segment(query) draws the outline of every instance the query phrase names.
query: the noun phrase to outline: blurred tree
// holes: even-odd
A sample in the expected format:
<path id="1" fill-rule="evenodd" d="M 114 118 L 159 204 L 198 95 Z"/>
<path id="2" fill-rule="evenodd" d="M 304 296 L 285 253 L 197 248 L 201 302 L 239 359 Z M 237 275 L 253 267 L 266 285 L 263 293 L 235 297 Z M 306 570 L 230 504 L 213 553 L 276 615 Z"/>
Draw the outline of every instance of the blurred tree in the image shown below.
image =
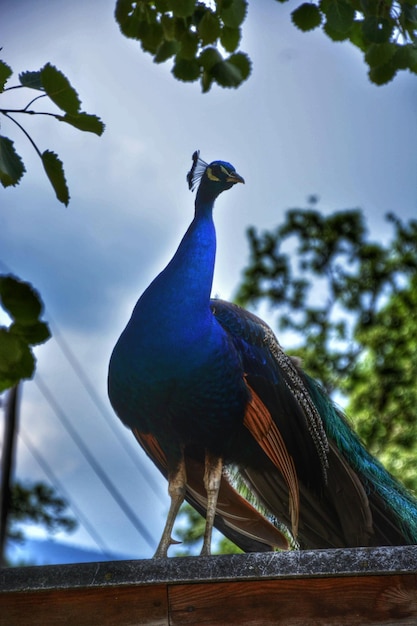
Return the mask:
<path id="1" fill-rule="evenodd" d="M 207 92 L 214 82 L 223 87 L 237 87 L 248 78 L 251 70 L 251 63 L 248 55 L 238 49 L 241 38 L 241 29 L 247 13 L 248 0 L 215 0 L 203 2 L 199 0 L 116 0 L 115 17 L 124 36 L 140 41 L 143 50 L 152 54 L 157 64 L 173 58 L 173 75 L 180 81 L 195 81 L 200 79 L 203 92 Z M 335 42 L 348 41 L 364 52 L 364 59 L 369 68 L 369 79 L 378 86 L 393 79 L 398 70 L 408 70 L 417 74 L 417 9 L 416 0 L 401 2 L 394 0 L 379 1 L 375 0 L 321 0 L 317 2 L 303 2 L 290 13 L 293 24 L 302 31 L 306 32 L 321 27 L 324 33 Z"/>
<path id="2" fill-rule="evenodd" d="M 389 298 L 388 302 L 375 316 L 372 328 L 358 331 L 358 340 L 361 344 L 364 352 L 345 381 L 344 390 L 349 399 L 348 410 L 357 431 L 366 442 L 369 450 L 378 457 L 391 472 L 399 477 L 406 486 L 417 492 L 417 471 L 416 467 L 417 447 L 417 322 L 415 314 L 417 307 L 417 274 L 415 274 L 405 286 Z"/>
<path id="3" fill-rule="evenodd" d="M 44 528 L 51 533 L 59 531 L 71 532 L 77 528 L 77 521 L 66 513 L 67 503 L 51 487 L 42 482 L 24 483 L 18 481 L 12 486 L 11 497 L 11 505 L 8 518 L 8 530 L 6 538 L 7 543 L 11 542 L 24 542 L 25 536 L 21 524 L 35 524 Z M 3 553 L 3 564 L 7 566 L 13 565 Z"/>
<path id="4" fill-rule="evenodd" d="M 325 216 L 313 207 L 317 198 L 311 198 L 309 209 L 289 209 L 283 224 L 274 230 L 260 233 L 254 228 L 249 228 L 250 259 L 236 297 L 238 304 L 257 305 L 264 302 L 279 313 L 278 330 L 289 332 L 298 345 L 291 353 L 302 358 L 304 370 L 321 382 L 329 394 L 342 393 L 355 428 L 371 452 L 380 458 L 387 468 L 410 488 L 417 492 L 417 474 L 415 466 L 417 455 L 417 324 L 414 313 L 417 300 L 417 220 L 403 221 L 391 214 L 386 217 L 392 227 L 393 237 L 386 243 L 370 241 L 361 210 L 348 210 Z"/>
<path id="5" fill-rule="evenodd" d="M 12 494 L 8 536 L 9 540 L 24 541 L 24 534 L 21 528 L 22 523 L 30 523 L 40 525 L 44 527 L 50 532 L 55 532 L 61 530 L 68 532 L 74 531 L 78 524 L 75 519 L 67 514 L 66 510 L 68 506 L 67 502 L 57 494 L 53 488 L 42 482 L 28 483 L 23 483 L 17 480 L 12 487 Z"/>

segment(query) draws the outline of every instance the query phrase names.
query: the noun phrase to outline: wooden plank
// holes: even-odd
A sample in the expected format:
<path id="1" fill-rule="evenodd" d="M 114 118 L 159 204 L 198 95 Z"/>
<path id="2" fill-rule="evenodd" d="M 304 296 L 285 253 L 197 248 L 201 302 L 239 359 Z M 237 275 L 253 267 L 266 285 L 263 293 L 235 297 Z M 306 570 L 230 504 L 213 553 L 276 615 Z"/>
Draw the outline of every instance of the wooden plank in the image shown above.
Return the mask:
<path id="1" fill-rule="evenodd" d="M 417 573 L 417 545 L 403 547 L 386 547 L 258 553 L 214 556 L 139 560 L 14 568 L 0 568 L 0 592 L 93 587 L 154 584 L 161 583 L 165 584 L 203 582 L 215 580 L 222 581 L 312 577 L 381 575 L 407 573 Z"/>
<path id="2" fill-rule="evenodd" d="M 203 624 L 302 626 L 417 625 L 417 546 L 402 547 L 368 548 L 253 554 L 226 555 L 215 557 L 196 557 L 0 569 L 0 626 L 37 626 L 88 625 L 92 624 L 126 626 L 141 624 L 153 626 Z"/>
<path id="3" fill-rule="evenodd" d="M 167 590 L 165 585 L 146 587 L 113 587 L 103 588 L 54 590 L 31 592 L 16 592 L 8 594 L 0 594 L 0 626 L 91 626 L 95 624 L 102 626 L 135 626 L 142 624 L 149 626 L 168 626 Z"/>
<path id="4" fill-rule="evenodd" d="M 382 576 L 358 578 L 349 577 L 336 578 L 253 581 L 186 585 L 175 585 L 169 588 L 169 610 L 171 626 L 201 625 L 220 626 L 228 625 L 263 626 L 352 626 L 376 625 L 393 626 L 403 625 L 415 626 L 417 622 L 417 575 L 401 576 Z"/>

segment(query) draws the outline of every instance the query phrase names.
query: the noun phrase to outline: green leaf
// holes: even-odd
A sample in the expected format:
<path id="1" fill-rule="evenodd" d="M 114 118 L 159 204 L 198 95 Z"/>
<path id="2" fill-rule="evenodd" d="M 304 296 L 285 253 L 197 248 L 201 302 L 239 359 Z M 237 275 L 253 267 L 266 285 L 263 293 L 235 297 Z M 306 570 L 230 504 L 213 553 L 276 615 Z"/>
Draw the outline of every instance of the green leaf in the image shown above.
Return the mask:
<path id="1" fill-rule="evenodd" d="M 42 82 L 41 75 L 41 71 L 27 71 L 19 74 L 19 80 L 22 86 L 38 90 L 45 91 Z"/>
<path id="2" fill-rule="evenodd" d="M 362 20 L 355 20 L 349 33 L 349 38 L 352 43 L 364 52 L 367 50 L 368 44 L 364 40 L 362 26 Z"/>
<path id="3" fill-rule="evenodd" d="M 202 91 L 203 93 L 207 93 L 210 89 L 214 80 L 213 77 L 209 71 L 204 70 L 201 76 L 201 81 Z"/>
<path id="4" fill-rule="evenodd" d="M 194 14 L 195 6 L 195 0 L 176 0 L 171 3 L 172 7 L 172 11 L 175 17 L 188 17 Z"/>
<path id="5" fill-rule="evenodd" d="M 229 52 L 234 52 L 238 46 L 241 36 L 241 32 L 240 28 L 223 27 L 221 31 L 220 40 L 223 47 Z"/>
<path id="6" fill-rule="evenodd" d="M 349 38 L 350 38 L 350 31 L 347 31 L 343 33 L 339 31 L 337 31 L 333 29 L 326 23 L 323 27 L 323 31 L 332 39 L 332 41 L 338 42 L 343 41 Z"/>
<path id="7" fill-rule="evenodd" d="M 115 17 L 116 21 L 119 25 L 121 32 L 127 37 L 137 39 L 137 33 L 138 25 L 142 18 L 141 6 L 132 0 L 116 0 Z"/>
<path id="8" fill-rule="evenodd" d="M 362 26 L 364 39 L 372 43 L 383 43 L 389 41 L 392 33 L 393 27 L 392 21 L 385 18 L 381 18 L 376 16 L 367 16 L 363 21 Z"/>
<path id="9" fill-rule="evenodd" d="M 63 122 L 65 122 L 83 131 L 87 132 L 91 132 L 100 136 L 104 133 L 105 126 L 98 116 L 82 112 L 75 115 L 67 114 L 64 116 L 59 116 L 58 119 Z"/>
<path id="10" fill-rule="evenodd" d="M 158 22 L 153 22 L 149 23 L 145 20 L 141 22 L 141 28 L 138 34 L 141 41 L 142 48 L 146 51 L 155 54 L 160 46 L 164 39 L 164 31 L 162 25 Z"/>
<path id="11" fill-rule="evenodd" d="M 234 64 L 227 61 L 222 61 L 214 66 L 211 71 L 212 76 L 217 83 L 223 87 L 227 87 L 228 88 L 232 87 L 237 88 L 243 81 L 243 77 L 241 72 L 239 68 Z"/>
<path id="12" fill-rule="evenodd" d="M 220 35 L 221 28 L 220 23 L 218 16 L 208 9 L 207 9 L 198 25 L 197 30 L 201 40 L 202 45 L 204 46 L 208 44 L 215 43 L 218 39 Z"/>
<path id="13" fill-rule="evenodd" d="M 398 69 L 408 69 L 413 72 L 417 73 L 417 47 L 412 44 L 407 44 L 409 45 L 396 46 L 396 50 L 395 55 L 393 60 L 395 64 Z"/>
<path id="14" fill-rule="evenodd" d="M 22 379 L 31 378 L 34 372 L 35 366 L 35 359 L 28 345 L 19 337 L 11 333 L 5 327 L 0 327 L 0 392 L 15 385 Z"/>
<path id="15" fill-rule="evenodd" d="M 213 47 L 206 47 L 201 53 L 199 57 L 199 61 L 202 66 L 205 70 L 210 71 L 214 65 L 218 63 L 224 61 L 221 55 L 217 49 Z"/>
<path id="16" fill-rule="evenodd" d="M 417 6 L 407 2 L 401 3 L 404 18 L 406 25 L 410 25 L 416 28 L 417 26 Z"/>
<path id="17" fill-rule="evenodd" d="M 31 324 L 37 322 L 43 310 L 43 304 L 37 291 L 28 283 L 8 274 L 7 276 L 0 276 L 0 300 L 3 307 L 14 321 L 22 325 Z"/>
<path id="18" fill-rule="evenodd" d="M 410 45 L 409 48 L 409 62 L 408 66 L 411 72 L 417 73 L 417 48 L 414 44 L 414 46 Z"/>
<path id="19" fill-rule="evenodd" d="M 197 52 L 199 42 L 197 33 L 193 32 L 186 32 L 181 38 L 180 42 L 181 46 L 177 56 L 182 57 L 180 58 L 191 60 L 195 59 Z"/>
<path id="20" fill-rule="evenodd" d="M 15 151 L 13 142 L 8 138 L 0 135 L 0 181 L 3 187 L 14 186 L 18 184 L 24 173 L 26 171 L 23 163 L 20 157 Z"/>
<path id="21" fill-rule="evenodd" d="M 249 58 L 244 52 L 239 52 L 232 55 L 228 58 L 228 62 L 238 68 L 242 77 L 242 80 L 246 80 L 249 76 L 251 72 L 251 63 Z"/>
<path id="22" fill-rule="evenodd" d="M 41 76 L 42 84 L 48 96 L 59 108 L 68 113 L 73 115 L 79 113 L 81 104 L 76 91 L 72 87 L 65 75 L 49 63 L 48 63 L 41 69 Z"/>
<path id="23" fill-rule="evenodd" d="M 158 49 L 157 53 L 155 54 L 154 61 L 156 63 L 161 63 L 165 61 L 175 55 L 179 51 L 180 45 L 177 41 L 172 40 L 164 40 Z"/>
<path id="24" fill-rule="evenodd" d="M 331 0 L 322 6 L 326 16 L 326 23 L 331 30 L 341 34 L 347 34 L 350 30 L 353 24 L 355 15 L 355 11 L 352 5 L 344 0 Z"/>
<path id="25" fill-rule="evenodd" d="M 13 73 L 11 68 L 4 62 L 0 60 L 0 93 L 4 91 L 5 84 L 12 74 Z"/>
<path id="26" fill-rule="evenodd" d="M 48 150 L 47 150 L 42 153 L 41 157 L 45 171 L 54 189 L 58 200 L 67 206 L 69 202 L 69 192 L 66 181 L 63 168 L 63 164 L 56 154 Z"/>
<path id="27" fill-rule="evenodd" d="M 365 54 L 365 60 L 370 67 L 376 67 L 388 63 L 393 57 L 396 51 L 397 47 L 394 43 L 387 42 L 380 44 L 371 44 L 368 48 Z"/>
<path id="28" fill-rule="evenodd" d="M 9 333 L 5 327 L 0 327 L 0 373 L 3 374 L 5 373 L 18 362 L 21 357 L 21 342 L 19 338 Z"/>
<path id="29" fill-rule="evenodd" d="M 188 30 L 184 19 L 180 18 L 176 18 L 174 19 L 175 23 L 175 40 L 180 41 L 183 35 L 188 32 Z"/>
<path id="30" fill-rule="evenodd" d="M 232 2 L 224 3 L 217 7 L 217 10 L 224 25 L 231 28 L 238 28 L 242 24 L 245 19 L 247 11 L 247 0 L 230 0 Z"/>
<path id="31" fill-rule="evenodd" d="M 158 12 L 165 12 L 170 10 L 171 8 L 171 4 L 170 0 L 155 0 L 155 7 Z"/>
<path id="32" fill-rule="evenodd" d="M 407 69 L 409 65 L 409 45 L 403 45 L 401 46 L 396 46 L 396 49 L 394 57 L 394 63 L 398 69 Z"/>
<path id="33" fill-rule="evenodd" d="M 199 61 L 180 58 L 177 57 L 172 70 L 173 75 L 179 80 L 187 82 L 192 82 L 198 79 L 200 75 L 200 66 L 198 62 Z"/>
<path id="34" fill-rule="evenodd" d="M 322 20 L 322 15 L 319 9 L 315 4 L 309 3 L 304 3 L 301 5 L 291 13 L 291 17 L 292 21 L 296 27 L 305 32 L 309 31 L 314 29 L 320 25 Z"/>
<path id="35" fill-rule="evenodd" d="M 171 16 L 164 13 L 161 17 L 161 24 L 164 33 L 164 37 L 167 41 L 171 41 L 175 40 L 175 35 L 176 19 Z"/>
<path id="36" fill-rule="evenodd" d="M 43 310 L 43 304 L 38 293 L 30 284 L 11 275 L 0 276 L 0 302 L 3 308 L 13 320 L 9 329 L 0 327 L 0 392 L 14 385 L 22 379 L 31 377 L 34 371 L 35 360 L 29 345 L 41 344 L 51 336 L 47 324 L 39 320 Z"/>
<path id="37" fill-rule="evenodd" d="M 381 85 L 389 83 L 394 77 L 397 71 L 397 69 L 393 63 L 386 63 L 386 64 L 371 68 L 368 74 L 370 79 L 374 84 Z"/>
<path id="38" fill-rule="evenodd" d="M 9 329 L 10 333 L 14 334 L 22 339 L 29 345 L 37 345 L 43 343 L 49 339 L 51 335 L 48 325 L 45 322 L 39 321 L 32 324 L 12 324 Z"/>

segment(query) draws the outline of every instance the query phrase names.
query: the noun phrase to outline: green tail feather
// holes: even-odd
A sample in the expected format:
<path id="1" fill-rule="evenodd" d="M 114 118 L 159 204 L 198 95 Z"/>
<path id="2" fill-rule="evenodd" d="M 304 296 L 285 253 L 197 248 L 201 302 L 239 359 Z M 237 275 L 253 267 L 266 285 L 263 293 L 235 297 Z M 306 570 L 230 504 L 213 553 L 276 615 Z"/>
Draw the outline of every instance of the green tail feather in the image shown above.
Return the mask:
<path id="1" fill-rule="evenodd" d="M 368 494 L 377 493 L 386 505 L 386 509 L 398 520 L 398 526 L 411 543 L 417 543 L 417 500 L 408 492 L 404 486 L 387 471 L 379 461 L 368 452 L 358 436 L 349 424 L 346 418 L 329 400 L 317 382 L 305 375 L 305 381 L 312 398 L 322 418 L 328 437 L 334 440 L 338 449 L 349 464 L 358 474 Z"/>

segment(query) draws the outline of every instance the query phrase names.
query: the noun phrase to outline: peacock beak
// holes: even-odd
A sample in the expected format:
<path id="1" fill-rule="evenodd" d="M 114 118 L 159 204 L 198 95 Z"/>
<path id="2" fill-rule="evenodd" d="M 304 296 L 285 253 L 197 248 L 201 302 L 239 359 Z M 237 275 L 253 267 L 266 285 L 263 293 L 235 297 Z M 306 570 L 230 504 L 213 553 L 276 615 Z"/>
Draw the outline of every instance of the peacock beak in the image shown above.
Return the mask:
<path id="1" fill-rule="evenodd" d="M 231 172 L 233 173 L 230 173 L 227 179 L 226 178 L 227 182 L 230 182 L 234 184 L 237 183 L 245 183 L 244 179 L 236 172 Z"/>

